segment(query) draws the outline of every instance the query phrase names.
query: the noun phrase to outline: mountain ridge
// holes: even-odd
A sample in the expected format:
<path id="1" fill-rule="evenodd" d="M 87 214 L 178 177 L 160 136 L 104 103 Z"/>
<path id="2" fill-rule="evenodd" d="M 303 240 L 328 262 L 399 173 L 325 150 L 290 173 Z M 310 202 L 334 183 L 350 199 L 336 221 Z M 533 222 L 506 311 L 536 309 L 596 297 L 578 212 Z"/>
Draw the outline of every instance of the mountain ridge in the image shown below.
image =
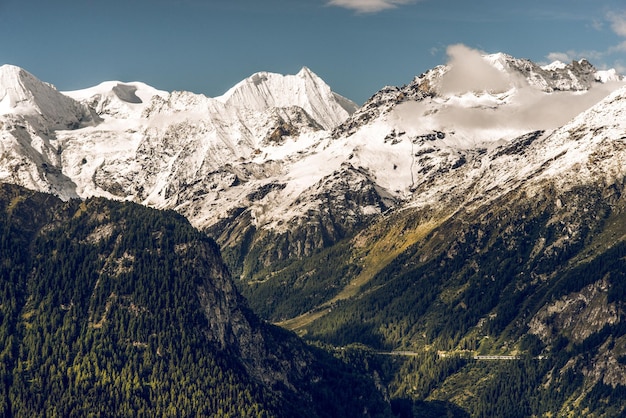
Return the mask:
<path id="1" fill-rule="evenodd" d="M 448 172 L 469 163 L 478 164 L 481 153 L 539 130 L 549 133 L 605 96 L 612 89 L 587 61 L 543 68 L 527 60 L 516 59 L 503 53 L 485 56 L 459 48 L 456 54 L 467 59 L 463 65 L 453 58 L 448 66 L 440 66 L 419 76 L 406 86 L 383 88 L 350 117 L 331 89 L 306 67 L 293 77 L 264 72 L 253 74 L 216 99 L 187 92 L 162 92 L 140 83 L 106 82 L 100 86 L 68 94 L 99 111 L 101 122 L 79 129 L 54 131 L 54 144 L 45 141 L 47 154 L 43 160 L 36 148 L 29 152 L 36 164 L 29 171 L 30 182 L 20 180 L 20 164 L 7 170 L 14 182 L 72 197 L 93 195 L 134 201 L 158 208 L 173 208 L 188 217 L 195 226 L 220 236 L 219 228 L 226 223 L 237 225 L 238 237 L 221 238 L 221 243 L 239 241 L 255 235 L 248 247 L 251 251 L 263 236 L 274 236 L 284 249 L 261 255 L 262 264 L 295 256 L 309 255 L 350 235 L 388 209 L 410 202 L 415 193 Z M 451 92 L 440 87 L 469 65 L 497 72 L 508 90 Z M 344 176 L 355 179 L 354 172 L 371 184 L 361 193 L 347 181 L 341 185 L 323 180 Z M 336 196 L 352 192 L 349 214 L 334 210 L 329 196 Z M 471 71 L 474 86 L 488 86 L 478 71 Z M 58 172 L 59 184 L 42 170 Z M 6 158 L 1 161 L 8 165 L 16 158 Z M 236 272 L 251 269 L 241 265 Z M 321 194 L 314 191 L 323 183 Z"/>

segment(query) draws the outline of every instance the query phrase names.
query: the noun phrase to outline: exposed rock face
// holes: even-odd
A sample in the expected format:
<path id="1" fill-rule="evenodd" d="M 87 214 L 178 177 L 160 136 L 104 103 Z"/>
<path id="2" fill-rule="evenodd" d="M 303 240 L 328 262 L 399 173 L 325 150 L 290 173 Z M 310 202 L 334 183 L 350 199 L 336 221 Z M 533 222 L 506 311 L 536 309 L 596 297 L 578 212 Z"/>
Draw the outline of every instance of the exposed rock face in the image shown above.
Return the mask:
<path id="1" fill-rule="evenodd" d="M 585 287 L 583 290 L 565 296 L 558 300 L 543 307 L 529 322 L 529 332 L 538 336 L 546 343 L 552 343 L 556 335 L 566 335 L 572 342 L 581 343 L 591 335 L 601 331 L 604 326 L 616 324 L 619 320 L 617 304 L 608 302 L 608 292 L 609 284 L 605 279 Z"/>
<path id="2" fill-rule="evenodd" d="M 494 54 L 486 58 L 498 66 L 506 67 L 521 75 L 532 86 L 545 92 L 564 91 L 585 91 L 590 89 L 597 83 L 604 81 L 602 78 L 603 73 L 599 72 L 590 62 L 584 59 L 579 61 L 574 61 L 569 64 L 556 63 L 546 66 L 540 66 L 527 59 L 518 59 L 505 54 Z"/>
<path id="3" fill-rule="evenodd" d="M 345 121 L 335 128 L 332 133 L 333 137 L 338 138 L 342 136 L 348 136 L 355 133 L 361 127 L 371 122 L 395 106 L 404 102 L 411 101 L 421 101 L 427 98 L 431 98 L 436 95 L 436 91 L 433 85 L 433 80 L 438 76 L 445 71 L 445 67 L 437 67 L 427 73 L 421 75 L 417 77 L 409 84 L 401 87 L 391 86 L 386 86 L 375 94 L 369 99 Z"/>

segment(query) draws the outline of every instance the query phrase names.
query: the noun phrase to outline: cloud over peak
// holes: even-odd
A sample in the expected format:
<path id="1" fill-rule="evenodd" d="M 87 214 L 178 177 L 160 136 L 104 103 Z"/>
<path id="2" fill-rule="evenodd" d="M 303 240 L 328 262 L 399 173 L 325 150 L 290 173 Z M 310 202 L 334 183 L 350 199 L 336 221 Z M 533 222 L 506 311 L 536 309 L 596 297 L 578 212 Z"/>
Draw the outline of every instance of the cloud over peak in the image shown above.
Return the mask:
<path id="1" fill-rule="evenodd" d="M 331 6 L 343 7 L 361 13 L 376 13 L 387 9 L 391 9 L 403 5 L 417 2 L 418 0 L 330 0 L 327 4 Z"/>
<path id="2" fill-rule="evenodd" d="M 500 92 L 508 90 L 511 86 L 511 80 L 484 59 L 481 52 L 470 48 L 462 44 L 448 46 L 447 53 L 449 58 L 448 65 L 450 69 L 442 78 L 440 82 L 440 89 L 442 93 L 448 93 L 457 94 L 471 91 L 476 92 L 488 91 L 495 92 Z"/>

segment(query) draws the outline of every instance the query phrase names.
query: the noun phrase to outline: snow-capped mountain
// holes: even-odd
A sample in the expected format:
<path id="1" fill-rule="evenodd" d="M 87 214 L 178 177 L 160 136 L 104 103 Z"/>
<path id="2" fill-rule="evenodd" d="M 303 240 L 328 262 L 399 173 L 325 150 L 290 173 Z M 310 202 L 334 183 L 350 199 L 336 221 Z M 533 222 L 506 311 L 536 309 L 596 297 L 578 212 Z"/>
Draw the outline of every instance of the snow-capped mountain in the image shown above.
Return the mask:
<path id="1" fill-rule="evenodd" d="M 107 82 L 93 88 L 62 94 L 17 67 L 1 67 L 0 180 L 54 193 L 64 198 L 98 196 L 130 200 L 154 207 L 175 209 L 217 240 L 242 292 L 264 317 L 339 346 L 357 341 L 382 347 L 428 347 L 429 351 L 531 352 L 534 346 L 553 366 L 536 384 L 555 393 L 563 389 L 554 370 L 580 370 L 581 397 L 598 381 L 611 386 L 626 384 L 624 329 L 620 323 L 624 297 L 623 258 L 626 246 L 626 82 L 614 70 L 598 71 L 586 60 L 540 65 L 503 54 L 486 55 L 457 50 L 449 63 L 422 74 L 403 87 L 385 86 L 358 109 L 306 68 L 292 76 L 256 73 L 216 99 L 187 92 L 163 92 L 141 83 Z M 568 352 L 573 356 L 559 363 Z"/>
<path id="2" fill-rule="evenodd" d="M 0 68 L 0 115 L 6 116 L 11 115 L 19 115 L 27 118 L 31 124 L 40 124 L 39 128 L 46 129 L 50 131 L 62 129 L 76 129 L 86 122 L 90 122 L 94 116 L 88 107 L 75 101 L 58 91 L 51 85 L 41 81 L 23 69 L 12 65 L 5 65 Z"/>
<path id="3" fill-rule="evenodd" d="M 443 200 L 441 194 L 474 178 L 491 178 L 484 170 L 500 149 L 546 137 L 613 91 L 621 79 L 612 72 L 598 72 L 586 61 L 543 66 L 505 55 L 467 56 L 435 68 L 402 87 L 385 87 L 359 108 L 334 92 L 317 76 L 305 67 L 298 74 L 286 76 L 264 72 L 252 75 L 216 99 L 188 92 L 163 92 L 141 83 L 105 82 L 93 88 L 62 94 L 17 67 L 3 67 L 2 88 L 5 92 L 0 169 L 1 179 L 67 197 L 101 196 L 135 201 L 156 207 L 177 209 L 198 227 L 208 230 L 223 243 L 236 246 L 254 236 L 246 251 L 268 238 L 276 244 L 254 253 L 261 263 L 312 253 L 351 234 L 390 208 Z M 520 171 L 507 170 L 498 177 L 520 179 Z"/>
<path id="4" fill-rule="evenodd" d="M 257 73 L 239 83 L 216 99 L 226 104 L 243 110 L 255 112 L 262 112 L 269 108 L 282 108 L 297 107 L 301 108 L 320 125 L 325 129 L 331 129 L 343 121 L 356 110 L 357 106 L 352 102 L 333 92 L 328 85 L 308 68 L 304 67 L 297 74 L 284 76 L 277 74 L 265 72 Z"/>
<path id="5" fill-rule="evenodd" d="M 219 98 L 211 98 L 186 92 L 163 92 L 141 83 L 106 82 L 92 88 L 63 94 L 17 67 L 5 66 L 2 79 L 4 119 L 17 118 L 28 133 L 24 136 L 27 151 L 10 144 L 23 136 L 11 128 L 15 124 L 5 124 L 3 147 L 7 150 L 0 164 L 6 170 L 3 179 L 37 189 L 54 192 L 65 198 L 95 195 L 134 200 L 162 207 L 176 207 L 185 200 L 177 194 L 187 192 L 190 184 L 206 189 L 205 193 L 193 190 L 193 195 L 205 194 L 207 201 L 238 178 L 245 181 L 247 177 L 263 179 L 276 173 L 284 157 L 310 145 L 329 127 L 346 118 L 357 106 L 335 93 L 318 77 L 305 67 L 294 77 L 260 72 L 241 82 Z M 52 178 L 46 170 L 59 174 L 60 179 Z M 25 155 L 26 164 L 16 164 Z"/>
<path id="6" fill-rule="evenodd" d="M 387 86 L 375 94 L 347 120 L 336 128 L 334 133 L 335 137 L 350 135 L 364 125 L 406 102 L 435 102 L 434 107 L 426 109 L 423 116 L 431 116 L 443 110 L 449 113 L 459 109 L 484 109 L 487 116 L 478 116 L 492 129 L 502 131 L 502 124 L 497 121 L 485 121 L 485 117 L 490 117 L 488 109 L 497 110 L 506 105 L 514 110 L 514 114 L 507 115 L 504 123 L 508 126 L 520 116 L 529 121 L 532 129 L 538 123 L 546 125 L 545 119 L 558 116 L 550 125 L 557 127 L 598 101 L 616 88 L 615 84 L 624 82 L 624 77 L 611 70 L 597 71 L 587 60 L 575 61 L 566 65 L 558 61 L 542 67 L 527 59 L 518 59 L 503 53 L 481 56 L 469 52 L 469 60 L 474 60 L 473 64 L 454 62 L 436 67 L 414 78 L 413 82 L 401 87 Z M 477 117 L 471 115 L 451 115 L 455 125 Z M 548 107 L 551 113 L 542 120 L 538 114 L 546 110 Z M 542 105 L 541 109 L 534 109 L 536 104 Z M 443 126 L 443 122 L 437 122 L 438 128 Z M 434 119 L 443 119 L 437 115 Z"/>
<path id="7" fill-rule="evenodd" d="M 54 87 L 39 80 L 31 74 L 17 66 L 5 65 L 0 68 L 0 180 L 25 186 L 29 188 L 56 194 L 64 198 L 77 197 L 72 180 L 63 173 L 61 158 L 61 149 L 56 141 L 57 130 L 76 129 L 98 123 L 99 118 L 95 111 L 57 91 Z"/>

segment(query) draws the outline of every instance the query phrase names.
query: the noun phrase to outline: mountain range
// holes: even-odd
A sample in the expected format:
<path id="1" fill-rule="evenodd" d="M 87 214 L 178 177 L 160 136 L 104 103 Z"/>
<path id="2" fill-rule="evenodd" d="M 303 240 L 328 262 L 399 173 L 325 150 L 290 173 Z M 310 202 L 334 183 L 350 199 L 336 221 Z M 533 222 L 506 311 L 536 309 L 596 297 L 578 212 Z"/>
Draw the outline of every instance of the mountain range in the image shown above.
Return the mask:
<path id="1" fill-rule="evenodd" d="M 0 66 L 0 180 L 65 198 L 101 197 L 134 202 L 160 209 L 173 209 L 217 241 L 237 286 L 260 316 L 308 337 L 341 348 L 357 343 L 381 352 L 405 350 L 417 356 L 393 367 L 382 361 L 378 374 L 388 376 L 387 386 L 395 399 L 442 401 L 459 406 L 475 416 L 525 416 L 582 411 L 608 416 L 626 408 L 618 395 L 626 383 L 621 281 L 626 146 L 626 83 L 614 70 L 600 71 L 586 60 L 540 65 L 504 54 L 484 55 L 460 49 L 455 60 L 421 74 L 402 87 L 385 86 L 360 107 L 337 94 L 307 67 L 294 76 L 257 72 L 216 99 L 187 92 L 163 92 L 139 82 L 106 82 L 90 89 L 62 93 L 16 66 Z M 526 359 L 523 364 L 486 366 L 473 358 L 480 355 Z M 490 396 L 513 390 L 511 406 L 487 401 Z M 506 379 L 521 374 L 533 379 Z"/>

